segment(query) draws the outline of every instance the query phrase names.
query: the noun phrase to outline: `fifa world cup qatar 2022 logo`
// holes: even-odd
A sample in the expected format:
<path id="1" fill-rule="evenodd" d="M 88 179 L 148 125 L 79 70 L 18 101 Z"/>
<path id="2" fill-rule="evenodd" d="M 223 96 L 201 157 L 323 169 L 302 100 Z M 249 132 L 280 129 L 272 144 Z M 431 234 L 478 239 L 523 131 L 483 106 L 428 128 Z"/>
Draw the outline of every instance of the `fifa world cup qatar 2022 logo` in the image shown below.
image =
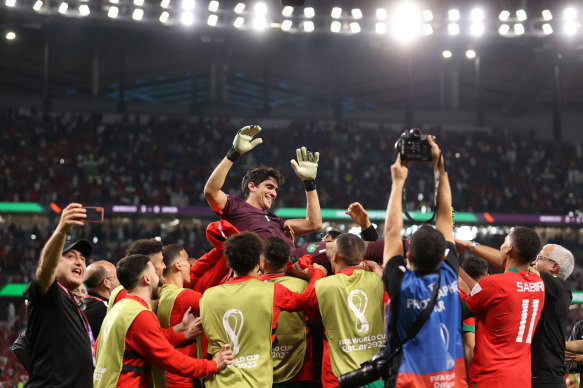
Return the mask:
<path id="1" fill-rule="evenodd" d="M 368 297 L 366 293 L 362 290 L 354 289 L 348 295 L 347 299 L 349 308 L 354 314 L 356 318 L 355 323 L 355 328 L 358 333 L 365 333 L 370 330 L 370 326 L 368 320 L 364 314 L 366 310 L 368 302 Z"/>
<path id="2" fill-rule="evenodd" d="M 231 345 L 232 350 L 234 355 L 238 354 L 240 349 L 239 338 L 244 322 L 244 317 L 243 313 L 239 310 L 235 309 L 231 309 L 226 311 L 224 315 L 222 320 L 223 326 L 229 338 Z"/>

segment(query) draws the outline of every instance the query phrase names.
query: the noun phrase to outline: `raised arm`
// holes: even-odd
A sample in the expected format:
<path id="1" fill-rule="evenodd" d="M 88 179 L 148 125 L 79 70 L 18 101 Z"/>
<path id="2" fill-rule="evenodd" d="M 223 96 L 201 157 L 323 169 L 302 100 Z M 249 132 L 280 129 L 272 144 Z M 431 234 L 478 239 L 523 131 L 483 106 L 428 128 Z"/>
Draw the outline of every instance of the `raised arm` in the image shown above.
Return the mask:
<path id="1" fill-rule="evenodd" d="M 439 148 L 431 136 L 428 136 L 428 141 L 431 147 L 432 161 L 434 169 L 434 174 L 439 174 L 439 182 L 437 198 L 436 219 L 436 229 L 444 235 L 445 240 L 454 243 L 455 241 L 453 233 L 452 199 L 450 186 L 447 173 L 445 169 L 443 157 Z"/>
<path id="2" fill-rule="evenodd" d="M 291 159 L 291 164 L 295 172 L 304 183 L 307 202 L 305 219 L 291 219 L 286 221 L 284 226 L 293 229 L 295 236 L 299 236 L 320 230 L 322 223 L 321 211 L 315 181 L 319 159 L 319 152 L 312 153 L 307 151 L 306 146 L 296 150 L 298 161 Z"/>
<path id="3" fill-rule="evenodd" d="M 217 212 L 221 211 L 225 207 L 227 200 L 227 196 L 222 190 L 226 177 L 229 171 L 238 157 L 244 153 L 254 148 L 258 145 L 262 143 L 262 138 L 251 139 L 262 130 L 259 126 L 254 125 L 252 126 L 246 126 L 238 131 L 233 142 L 233 146 L 212 173 L 204 187 L 204 194 L 207 201 L 212 209 Z"/>
<path id="4" fill-rule="evenodd" d="M 390 195 L 388 203 L 384 229 L 384 240 L 383 265 L 384 267 L 390 259 L 398 255 L 403 255 L 403 247 L 400 234 L 403 226 L 402 211 L 402 194 L 404 185 L 408 172 L 408 162 L 402 162 L 399 153 L 396 161 L 391 167 L 391 172 L 392 182 Z"/>
<path id="5" fill-rule="evenodd" d="M 500 250 L 479 244 L 472 241 L 454 240 L 459 254 L 469 250 L 474 254 L 482 258 L 499 269 L 504 270 L 505 268 L 505 263 L 504 256 Z"/>
<path id="6" fill-rule="evenodd" d="M 83 221 L 86 216 L 86 211 L 81 204 L 75 203 L 70 203 L 63 211 L 58 225 L 53 234 L 42 249 L 38 267 L 35 276 L 43 294 L 47 292 L 50 287 L 54 282 L 56 277 L 56 269 L 62 254 L 67 234 L 69 233 L 74 225 L 84 225 Z"/>

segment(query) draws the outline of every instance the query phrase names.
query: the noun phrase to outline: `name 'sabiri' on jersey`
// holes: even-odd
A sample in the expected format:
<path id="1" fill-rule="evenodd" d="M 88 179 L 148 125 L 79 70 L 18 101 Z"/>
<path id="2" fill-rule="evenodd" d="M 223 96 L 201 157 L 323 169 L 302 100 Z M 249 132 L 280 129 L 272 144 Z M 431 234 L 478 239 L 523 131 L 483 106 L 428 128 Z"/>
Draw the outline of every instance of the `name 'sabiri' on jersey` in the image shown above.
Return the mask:
<path id="1" fill-rule="evenodd" d="M 521 282 L 517 281 L 517 291 L 520 292 L 533 292 L 544 291 L 545 290 L 543 281 L 535 282 Z"/>

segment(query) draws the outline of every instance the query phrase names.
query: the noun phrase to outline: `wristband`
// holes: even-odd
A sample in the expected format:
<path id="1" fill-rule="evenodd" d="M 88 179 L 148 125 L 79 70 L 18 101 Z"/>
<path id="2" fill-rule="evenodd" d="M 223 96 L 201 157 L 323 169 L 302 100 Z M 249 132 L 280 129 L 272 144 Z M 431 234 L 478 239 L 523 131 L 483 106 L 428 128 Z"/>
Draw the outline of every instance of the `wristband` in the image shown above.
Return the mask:
<path id="1" fill-rule="evenodd" d="M 316 185 L 315 180 L 311 179 L 313 180 L 304 180 L 303 182 L 305 187 L 305 191 L 307 192 L 316 190 Z"/>
<path id="2" fill-rule="evenodd" d="M 474 241 L 473 240 L 470 248 L 470 251 L 473 253 L 477 245 L 478 245 L 480 244 Z"/>
<path id="3" fill-rule="evenodd" d="M 240 155 L 239 151 L 238 151 L 233 147 L 231 147 L 231 148 L 226 155 L 226 158 L 230 160 L 233 164 Z"/>
<path id="4" fill-rule="evenodd" d="M 366 241 L 374 241 L 378 239 L 378 234 L 376 230 L 372 224 L 368 227 L 368 228 L 361 231 L 361 235 L 363 240 Z"/>

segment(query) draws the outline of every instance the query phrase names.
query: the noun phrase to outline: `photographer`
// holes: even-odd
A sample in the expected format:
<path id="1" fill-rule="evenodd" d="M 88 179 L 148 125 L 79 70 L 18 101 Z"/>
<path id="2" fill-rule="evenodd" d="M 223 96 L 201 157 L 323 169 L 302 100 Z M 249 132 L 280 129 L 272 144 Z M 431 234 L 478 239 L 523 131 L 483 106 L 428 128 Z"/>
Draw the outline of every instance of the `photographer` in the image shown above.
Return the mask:
<path id="1" fill-rule="evenodd" d="M 397 380 L 398 386 L 432 386 L 437 382 L 447 382 L 449 387 L 467 386 L 461 334 L 461 311 L 458 290 L 458 276 L 459 262 L 454 243 L 450 185 L 439 147 L 429 135 L 427 140 L 431 150 L 431 157 L 435 173 L 439 178 L 436 215 L 436 230 L 426 224 L 412 235 L 405 261 L 400 235 L 403 224 L 402 215 L 402 196 L 404 184 L 408 173 L 409 161 L 403 161 L 401 153 L 391 168 L 392 184 L 385 225 L 384 268 L 383 281 L 392 301 L 388 320 L 389 324 L 387 336 L 390 347 L 389 354 L 400 345 L 403 351 L 391 360 L 393 378 L 386 382 L 386 386 Z M 413 326 L 432 298 L 432 290 L 439 280 L 439 290 L 433 311 L 429 311 L 429 317 L 412 339 L 401 344 L 407 337 L 408 329 Z"/>

